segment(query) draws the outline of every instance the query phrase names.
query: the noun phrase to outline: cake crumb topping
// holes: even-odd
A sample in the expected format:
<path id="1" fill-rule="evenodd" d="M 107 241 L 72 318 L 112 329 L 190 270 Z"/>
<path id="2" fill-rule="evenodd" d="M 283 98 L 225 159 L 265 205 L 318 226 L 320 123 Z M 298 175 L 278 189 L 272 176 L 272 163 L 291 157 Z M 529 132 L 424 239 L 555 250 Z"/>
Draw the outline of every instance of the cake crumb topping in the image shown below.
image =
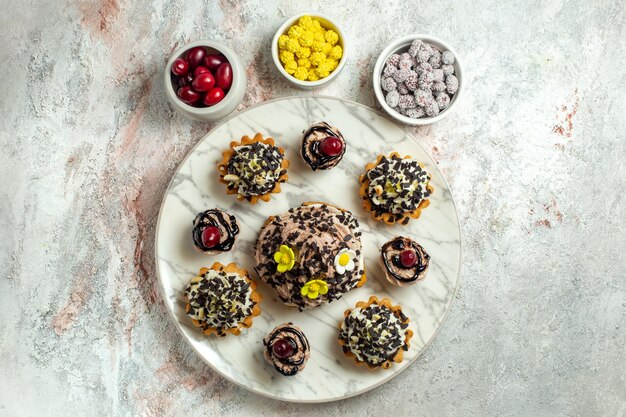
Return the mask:
<path id="1" fill-rule="evenodd" d="M 284 170 L 281 165 L 284 157 L 276 146 L 269 145 L 261 142 L 255 142 L 250 144 L 238 146 L 233 148 L 234 152 L 227 165 L 228 174 L 224 176 L 224 180 L 228 182 L 228 186 L 231 190 L 236 188 L 239 194 L 246 197 L 256 195 L 260 195 L 268 193 L 272 191 Z"/>
<path id="2" fill-rule="evenodd" d="M 412 211 L 418 208 L 420 202 L 430 196 L 428 186 L 431 176 L 418 162 L 412 159 L 404 159 L 396 155 L 383 157 L 377 165 L 366 173 L 370 182 L 367 192 L 370 200 L 378 211 L 399 214 Z"/>
<path id="3" fill-rule="evenodd" d="M 407 320 L 401 312 L 395 313 L 385 305 L 371 304 L 366 307 L 353 309 L 345 318 L 341 328 L 339 337 L 345 341 L 343 349 L 354 354 L 357 360 L 373 366 L 380 366 L 386 361 L 392 359 L 400 349 L 404 347 L 405 330 L 408 326 Z M 395 315 L 400 314 L 401 318 Z"/>
<path id="4" fill-rule="evenodd" d="M 204 275 L 194 277 L 188 285 L 184 292 L 189 304 L 188 316 L 200 322 L 203 329 L 216 328 L 218 336 L 224 335 L 224 330 L 236 327 L 240 323 L 247 317 L 251 315 L 255 302 L 251 299 L 252 291 L 250 284 L 245 278 L 235 273 L 210 269 Z"/>

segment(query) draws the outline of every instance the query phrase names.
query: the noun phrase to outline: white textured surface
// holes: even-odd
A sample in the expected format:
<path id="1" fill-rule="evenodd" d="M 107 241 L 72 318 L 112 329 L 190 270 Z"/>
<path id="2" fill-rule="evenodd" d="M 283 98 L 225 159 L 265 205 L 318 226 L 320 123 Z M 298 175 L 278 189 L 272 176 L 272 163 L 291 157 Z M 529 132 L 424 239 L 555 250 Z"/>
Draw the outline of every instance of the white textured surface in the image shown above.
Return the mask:
<path id="1" fill-rule="evenodd" d="M 451 195 L 438 169 L 420 146 L 399 127 L 366 107 L 333 98 L 313 97 L 295 97 L 258 105 L 220 125 L 200 142 L 175 175 L 165 197 L 159 218 L 156 247 L 158 267 L 165 300 L 183 334 L 206 361 L 229 379 L 258 393 L 275 398 L 299 402 L 324 402 L 350 397 L 378 386 L 408 367 L 435 335 L 451 305 L 457 285 L 461 252 L 458 219 Z M 218 261 L 224 264 L 235 262 L 249 271 L 254 280 L 260 282 L 254 270 L 254 246 L 260 230 L 268 217 L 277 215 L 311 201 L 324 202 L 349 210 L 358 220 L 367 278 L 365 286 L 353 289 L 334 302 L 301 312 L 284 306 L 270 286 L 260 283 L 257 289 L 262 293 L 261 316 L 238 337 L 208 338 L 191 323 L 185 312 L 184 291 L 189 281 L 201 267 L 207 267 Z M 346 309 L 353 308 L 358 301 L 367 301 L 370 295 L 388 298 L 403 307 L 403 312 L 411 319 L 410 328 L 414 335 L 402 363 L 377 372 L 355 366 L 352 360 L 345 357 L 337 341 L 339 324 Z M 431 184 L 436 191 L 429 197 L 430 206 L 423 210 L 421 216 L 407 225 L 388 226 L 374 221 L 362 207 L 358 179 L 366 164 L 375 160 L 378 154 L 387 155 L 393 151 L 414 157 L 432 175 Z M 291 163 L 288 171 L 289 181 L 281 186 L 281 193 L 273 195 L 269 203 L 260 202 L 253 206 L 225 193 L 226 186 L 218 182 L 217 165 L 231 142 L 245 135 L 251 137 L 257 132 L 273 137 Z M 380 265 L 380 246 L 399 234 L 420 242 L 431 256 L 427 279 L 416 285 L 401 289 L 387 283 Z M 305 369 L 297 376 L 285 378 L 264 362 L 262 340 L 274 327 L 285 322 L 292 322 L 301 328 L 310 340 L 311 356 Z M 236 250 L 210 258 L 195 250 L 191 241 L 191 223 L 196 214 L 210 208 L 219 208 L 236 216 L 241 226 Z M 300 158 L 301 133 L 320 120 L 338 128 L 346 139 L 346 154 L 333 170 L 313 172 Z"/>
<path id="2" fill-rule="evenodd" d="M 152 2 L 64 0 L 2 4 L 0 54 L 4 66 L 0 110 L 0 202 L 2 234 L 0 293 L 0 416 L 71 415 L 350 416 L 377 415 L 411 416 L 454 415 L 509 416 L 625 416 L 626 379 L 623 348 L 626 343 L 626 186 L 626 105 L 623 87 L 626 83 L 626 12 L 622 1 L 505 2 L 492 0 L 449 2 L 314 1 L 304 6 L 292 1 L 158 1 Z M 248 66 L 249 90 L 243 105 L 296 93 L 274 70 L 268 53 L 271 36 L 283 19 L 305 8 L 319 9 L 344 21 L 354 47 L 346 70 L 322 92 L 373 105 L 375 101 L 369 82 L 374 59 L 390 40 L 410 32 L 431 33 L 450 42 L 464 59 L 468 87 L 454 115 L 433 126 L 412 130 L 449 179 L 460 210 L 464 248 L 461 289 L 442 331 L 421 358 L 399 377 L 368 395 L 322 406 L 289 404 L 259 397 L 224 380 L 201 363 L 176 332 L 157 293 L 152 244 L 157 210 L 168 181 L 181 158 L 212 125 L 190 122 L 173 113 L 161 88 L 161 70 L 171 49 L 184 41 L 206 37 L 228 40 Z"/>

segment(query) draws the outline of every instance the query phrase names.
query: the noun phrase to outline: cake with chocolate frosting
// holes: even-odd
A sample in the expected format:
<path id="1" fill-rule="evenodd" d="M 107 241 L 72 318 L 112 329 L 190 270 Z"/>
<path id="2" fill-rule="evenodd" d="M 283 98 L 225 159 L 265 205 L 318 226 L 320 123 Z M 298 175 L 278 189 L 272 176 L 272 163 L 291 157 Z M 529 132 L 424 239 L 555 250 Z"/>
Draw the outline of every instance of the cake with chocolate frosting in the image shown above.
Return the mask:
<path id="1" fill-rule="evenodd" d="M 430 182 L 431 176 L 424 168 L 422 164 L 408 156 L 401 157 L 398 153 L 394 152 L 388 156 L 379 155 L 376 162 L 367 164 L 365 171 L 360 177 L 360 194 L 363 200 L 363 207 L 370 212 L 375 220 L 391 224 L 397 223 L 405 225 L 412 219 L 419 218 L 421 210 L 429 206 L 430 202 L 427 198 L 435 191 Z"/>
<path id="2" fill-rule="evenodd" d="M 303 132 L 301 146 L 301 155 L 304 161 L 313 171 L 320 170 L 327 170 L 333 168 L 340 162 L 344 155 L 346 150 L 346 142 L 343 136 L 339 130 L 325 122 L 320 122 L 313 125 L 307 130 Z"/>
<path id="3" fill-rule="evenodd" d="M 293 376 L 303 370 L 310 355 L 310 346 L 307 338 L 299 327 L 295 326 L 291 321 L 280 325 L 275 328 L 263 339 L 264 351 L 264 356 L 267 362 L 271 364 L 280 374 L 287 376 Z"/>
<path id="4" fill-rule="evenodd" d="M 381 259 L 386 278 L 391 284 L 403 287 L 415 284 L 425 278 L 428 270 L 430 257 L 421 245 L 409 238 L 398 236 L 383 245 L 381 249 Z"/>
<path id="5" fill-rule="evenodd" d="M 408 327 L 410 319 L 404 315 L 400 306 L 394 306 L 388 298 L 379 299 L 372 295 L 367 302 L 358 302 L 354 309 L 349 309 L 344 312 L 344 318 L 339 324 L 339 336 L 338 341 L 345 355 L 353 359 L 357 365 L 365 364 L 370 369 L 388 368 L 394 363 L 400 363 L 403 358 L 403 352 L 409 350 L 409 343 L 413 333 Z"/>
<path id="6" fill-rule="evenodd" d="M 201 268 L 198 275 L 192 279 L 187 286 L 184 294 L 187 301 L 186 312 L 191 319 L 194 326 L 201 328 L 206 335 L 215 334 L 219 336 L 230 334 L 239 335 L 242 329 L 252 326 L 252 318 L 259 315 L 261 311 L 259 305 L 261 298 L 260 294 L 256 291 L 256 284 L 250 279 L 247 271 L 233 263 L 226 265 L 215 263 L 209 268 Z"/>
<path id="7" fill-rule="evenodd" d="M 193 222 L 192 233 L 192 238 L 194 245 L 197 250 L 209 255 L 213 255 L 224 252 L 230 251 L 233 247 L 237 236 L 239 232 L 239 226 L 235 216 L 218 209 L 210 209 L 197 214 Z"/>
<path id="8" fill-rule="evenodd" d="M 290 164 L 284 155 L 284 149 L 276 146 L 273 138 L 265 138 L 258 132 L 252 139 L 245 135 L 240 142 L 231 142 L 230 149 L 223 152 L 223 160 L 217 165 L 220 176 L 219 181 L 227 185 L 227 194 L 235 194 L 239 200 L 246 200 L 253 204 L 260 200 L 268 202 L 270 195 L 281 191 L 280 185 L 289 179 L 286 171 Z"/>
<path id="9" fill-rule="evenodd" d="M 268 218 L 259 234 L 255 247 L 255 270 L 261 279 L 275 289 L 279 297 L 285 304 L 296 307 L 300 310 L 318 306 L 340 298 L 345 292 L 364 284 L 366 280 L 358 220 L 348 211 L 323 203 L 306 203 L 299 207 L 292 208 L 284 213 Z"/>

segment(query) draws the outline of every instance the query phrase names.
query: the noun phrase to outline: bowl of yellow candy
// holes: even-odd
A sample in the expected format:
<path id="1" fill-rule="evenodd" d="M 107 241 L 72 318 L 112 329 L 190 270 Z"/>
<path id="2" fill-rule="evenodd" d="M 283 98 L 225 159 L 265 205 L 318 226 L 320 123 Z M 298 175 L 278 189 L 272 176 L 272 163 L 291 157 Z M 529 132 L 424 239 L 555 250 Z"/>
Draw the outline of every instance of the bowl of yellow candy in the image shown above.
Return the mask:
<path id="1" fill-rule="evenodd" d="M 276 33 L 272 42 L 272 57 L 278 71 L 289 81 L 300 88 L 311 89 L 319 87 L 333 80 L 343 68 L 345 63 L 345 37 L 337 25 L 328 17 L 318 13 L 306 12 L 295 15 L 286 20 Z"/>

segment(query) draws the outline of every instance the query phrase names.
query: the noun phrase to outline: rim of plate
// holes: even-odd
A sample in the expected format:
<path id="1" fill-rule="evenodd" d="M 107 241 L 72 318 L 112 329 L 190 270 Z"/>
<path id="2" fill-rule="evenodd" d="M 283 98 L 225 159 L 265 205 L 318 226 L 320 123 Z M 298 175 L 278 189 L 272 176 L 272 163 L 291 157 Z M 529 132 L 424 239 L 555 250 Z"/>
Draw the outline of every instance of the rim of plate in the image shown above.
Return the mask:
<path id="1" fill-rule="evenodd" d="M 157 219 L 154 244 L 154 253 L 157 277 L 159 284 L 159 290 L 167 311 L 178 332 L 195 353 L 202 361 L 226 380 L 234 384 L 258 395 L 276 400 L 293 403 L 307 403 L 312 404 L 333 402 L 348 399 L 366 393 L 383 385 L 410 367 L 426 350 L 438 335 L 448 317 L 459 289 L 463 254 L 462 231 L 456 202 L 448 181 L 440 170 L 432 157 L 413 135 L 407 132 L 407 127 L 400 125 L 388 115 L 368 106 L 354 101 L 327 95 L 315 95 L 299 94 L 294 96 L 280 97 L 258 103 L 230 115 L 202 136 L 188 152 L 175 170 L 162 197 Z M 158 255 L 158 246 L 161 217 L 165 200 L 174 179 L 178 174 L 182 167 L 204 139 L 220 127 L 231 120 L 252 109 L 266 104 L 292 99 L 326 99 L 345 102 L 370 110 L 385 118 L 404 131 L 406 136 L 412 139 L 425 153 L 433 166 L 437 168 L 445 185 L 450 193 L 452 203 L 454 207 L 459 235 L 459 258 L 456 284 L 452 295 L 450 304 L 447 308 L 439 325 L 424 346 L 407 365 L 378 382 L 368 387 L 347 395 L 320 400 L 304 400 L 288 399 L 255 389 L 245 385 L 225 374 L 218 368 L 214 367 L 195 347 L 184 333 L 180 324 L 166 300 L 165 293 Z"/>

